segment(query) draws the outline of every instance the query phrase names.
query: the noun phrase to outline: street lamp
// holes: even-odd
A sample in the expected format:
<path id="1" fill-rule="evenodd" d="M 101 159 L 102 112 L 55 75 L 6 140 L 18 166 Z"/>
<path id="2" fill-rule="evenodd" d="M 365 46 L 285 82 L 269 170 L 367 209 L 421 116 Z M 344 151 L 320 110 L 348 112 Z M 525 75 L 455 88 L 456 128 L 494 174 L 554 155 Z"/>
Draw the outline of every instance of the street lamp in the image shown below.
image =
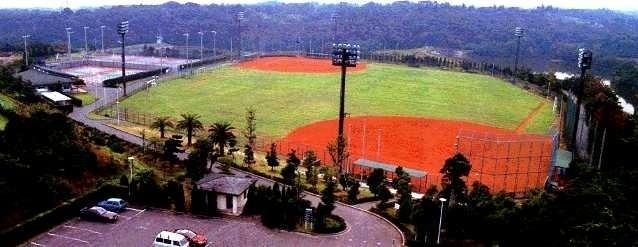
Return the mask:
<path id="1" fill-rule="evenodd" d="M 70 27 L 66 27 L 68 28 L 65 28 L 67 35 L 67 48 L 68 52 L 67 54 L 69 59 L 71 59 L 71 42 L 70 35 L 74 32 L 71 32 L 71 28 Z"/>
<path id="2" fill-rule="evenodd" d="M 442 221 L 443 210 L 444 204 L 447 200 L 446 198 L 439 198 L 439 199 L 441 202 L 441 206 L 440 215 L 438 231 L 437 240 L 437 244 L 440 244 L 440 237 Z"/>
<path id="3" fill-rule="evenodd" d="M 107 26 L 102 25 L 101 27 L 100 25 L 101 33 L 101 53 L 104 53 L 104 28 Z"/>
<path id="4" fill-rule="evenodd" d="M 136 159 L 132 156 L 130 156 L 127 158 L 129 162 L 130 173 L 129 180 L 129 200 L 131 197 L 131 187 L 132 179 L 133 167 L 134 159 Z"/>
<path id="5" fill-rule="evenodd" d="M 213 35 L 213 57 L 216 56 L 216 36 L 217 32 L 215 31 L 211 31 L 211 32 Z"/>
<path id="6" fill-rule="evenodd" d="M 514 71 L 514 75 L 512 81 L 512 82 L 516 82 L 517 73 L 518 61 L 519 52 L 520 44 L 520 40 L 521 38 L 524 34 L 524 29 L 521 27 L 516 27 L 515 30 L 514 34 L 517 38 L 517 42 L 515 58 Z"/>
<path id="7" fill-rule="evenodd" d="M 205 34 L 201 31 L 197 33 L 200 35 L 200 61 L 203 61 L 203 36 Z"/>
<path id="8" fill-rule="evenodd" d="M 592 59 L 593 55 L 592 52 L 584 48 L 580 48 L 579 51 L 578 62 L 578 66 L 581 70 L 580 80 L 574 91 L 576 99 L 576 107 L 574 121 L 572 137 L 571 143 L 572 151 L 572 159 L 575 159 L 577 156 L 577 139 L 578 127 L 580 115 L 580 107 L 582 100 L 583 95 L 584 87 L 585 76 L 586 70 L 591 68 Z"/>
<path id="9" fill-rule="evenodd" d="M 85 58 L 88 54 L 88 49 L 87 34 L 87 29 L 89 29 L 89 27 L 87 26 L 82 27 L 84 28 L 84 33 L 85 49 Z"/>
<path id="10" fill-rule="evenodd" d="M 125 35 L 129 30 L 129 23 L 123 17 L 122 20 L 117 26 L 117 31 L 118 33 L 121 37 L 121 64 L 122 78 L 121 76 L 123 87 L 123 93 L 125 97 L 127 95 L 126 86 L 126 82 L 124 81 L 125 73 Z"/>
<path id="11" fill-rule="evenodd" d="M 337 141 L 337 161 L 339 169 L 340 176 L 342 172 L 343 150 L 343 128 L 345 112 L 344 111 L 345 91 L 345 87 L 346 67 L 356 67 L 360 54 L 359 50 L 360 46 L 358 45 L 342 44 L 333 44 L 332 61 L 332 65 L 341 67 L 340 101 L 339 116 L 339 123 Z"/>
<path id="12" fill-rule="evenodd" d="M 28 38 L 31 36 L 27 34 L 28 35 L 23 35 L 22 37 L 24 40 L 24 47 L 25 65 L 28 69 L 28 55 L 27 42 L 27 38 Z"/>

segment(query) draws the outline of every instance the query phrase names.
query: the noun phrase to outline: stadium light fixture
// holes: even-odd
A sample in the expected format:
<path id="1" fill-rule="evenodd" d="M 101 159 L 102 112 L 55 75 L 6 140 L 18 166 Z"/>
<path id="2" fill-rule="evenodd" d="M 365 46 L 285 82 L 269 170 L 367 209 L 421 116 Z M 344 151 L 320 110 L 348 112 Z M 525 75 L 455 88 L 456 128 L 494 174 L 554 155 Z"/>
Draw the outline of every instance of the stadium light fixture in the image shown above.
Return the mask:
<path id="1" fill-rule="evenodd" d="M 200 61 L 203 61 L 203 38 L 204 32 L 201 31 L 197 33 L 200 35 Z"/>
<path id="2" fill-rule="evenodd" d="M 117 31 L 118 33 L 121 37 L 121 64 L 122 78 L 121 76 L 123 87 L 123 95 L 126 96 L 127 94 L 126 86 L 126 82 L 124 81 L 125 73 L 125 35 L 128 33 L 129 29 L 129 22 L 122 18 L 122 20 L 117 26 Z"/>
<path id="3" fill-rule="evenodd" d="M 592 59 L 593 55 L 592 52 L 584 48 L 580 48 L 579 51 L 578 62 L 578 66 L 581 70 L 580 80 L 578 80 L 578 84 L 573 91 L 575 95 L 576 99 L 576 107 L 574 120 L 573 131 L 571 138 L 572 156 L 572 160 L 577 157 L 577 139 L 578 129 L 580 114 L 581 104 L 583 95 L 585 78 L 586 70 L 591 69 Z"/>
<path id="4" fill-rule="evenodd" d="M 27 42 L 27 38 L 28 38 L 31 36 L 27 34 L 25 35 L 22 36 L 22 37 L 24 40 L 24 55 L 25 65 L 27 68 L 27 70 L 29 65 L 28 62 L 28 55 Z"/>
<path id="5" fill-rule="evenodd" d="M 245 12 L 241 11 L 237 13 L 237 17 L 238 33 L 238 57 L 239 61 L 241 61 L 242 51 L 241 53 L 242 45 L 242 38 L 241 31 L 242 33 L 241 27 L 241 23 L 244 19 L 244 13 Z"/>
<path id="6" fill-rule="evenodd" d="M 67 49 L 68 53 L 67 54 L 69 59 L 71 59 L 71 42 L 70 35 L 74 32 L 70 31 L 73 30 L 69 27 L 65 28 L 67 36 Z"/>
<path id="7" fill-rule="evenodd" d="M 440 244 L 440 237 L 441 231 L 442 219 L 444 204 L 447 200 L 446 198 L 439 198 L 439 199 L 441 203 L 440 215 L 439 222 L 437 238 L 437 245 Z"/>
<path id="8" fill-rule="evenodd" d="M 333 44 L 332 61 L 332 65 L 341 67 L 340 101 L 339 116 L 339 122 L 337 140 L 337 148 L 339 175 L 342 175 L 343 165 L 342 163 L 343 159 L 343 147 L 342 143 L 343 139 L 343 130 L 345 111 L 345 89 L 346 67 L 356 67 L 360 54 L 360 45 L 342 44 Z"/>
<path id="9" fill-rule="evenodd" d="M 518 61 L 520 45 L 520 40 L 521 38 L 524 34 L 524 29 L 521 27 L 516 27 L 514 33 L 514 34 L 517 38 L 517 44 L 515 54 L 514 74 L 513 75 L 512 82 L 516 82 L 518 66 Z"/>
<path id="10" fill-rule="evenodd" d="M 213 30 L 213 31 L 210 32 L 213 34 L 213 56 L 216 56 L 216 36 L 217 32 Z"/>
<path id="11" fill-rule="evenodd" d="M 333 43 L 336 43 L 337 37 L 337 32 L 338 24 L 337 26 L 338 20 L 339 15 L 335 13 L 334 12 L 331 16 L 331 20 L 333 25 L 333 38 L 332 36 Z"/>

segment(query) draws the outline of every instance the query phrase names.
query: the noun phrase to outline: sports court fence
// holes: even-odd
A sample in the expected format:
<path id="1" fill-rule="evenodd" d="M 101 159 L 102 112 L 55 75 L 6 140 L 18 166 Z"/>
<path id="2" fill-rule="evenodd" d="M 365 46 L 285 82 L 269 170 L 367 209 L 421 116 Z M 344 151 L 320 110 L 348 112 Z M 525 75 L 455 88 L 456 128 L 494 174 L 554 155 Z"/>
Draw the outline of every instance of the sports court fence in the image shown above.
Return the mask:
<path id="1" fill-rule="evenodd" d="M 112 68 L 121 68 L 121 61 L 109 61 L 87 60 L 70 60 L 68 61 L 62 61 L 54 63 L 48 64 L 47 63 L 47 67 L 55 71 L 76 67 L 87 66 L 105 67 Z M 142 64 L 126 62 L 124 67 L 128 69 L 146 70 L 156 70 L 162 68 L 162 67 L 156 64 Z"/>

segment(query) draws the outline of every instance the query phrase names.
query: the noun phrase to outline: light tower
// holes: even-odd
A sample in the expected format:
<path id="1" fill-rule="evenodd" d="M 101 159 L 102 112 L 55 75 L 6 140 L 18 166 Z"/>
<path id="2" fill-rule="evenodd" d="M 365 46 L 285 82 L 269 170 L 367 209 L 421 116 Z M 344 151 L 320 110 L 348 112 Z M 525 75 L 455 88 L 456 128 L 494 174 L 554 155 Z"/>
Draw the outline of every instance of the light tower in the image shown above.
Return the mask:
<path id="1" fill-rule="evenodd" d="M 74 32 L 72 32 L 70 27 L 66 27 L 68 28 L 65 28 L 67 36 L 67 47 L 68 53 L 67 53 L 69 61 L 71 58 L 71 42 L 70 35 Z"/>
<path id="2" fill-rule="evenodd" d="M 88 25 L 83 27 L 84 31 L 84 35 L 85 47 L 85 56 L 84 54 L 85 58 L 88 54 L 88 50 L 87 33 L 87 29 L 89 29 Z"/>
<path id="3" fill-rule="evenodd" d="M 577 139 L 578 129 L 580 114 L 581 104 L 583 95 L 585 78 L 586 70 L 591 68 L 593 54 L 589 50 L 584 48 L 580 48 L 579 51 L 578 62 L 578 66 L 581 70 L 580 80 L 578 80 L 578 84 L 575 88 L 574 92 L 576 99 L 576 107 L 574 121 L 573 130 L 571 138 L 572 155 L 572 159 L 577 158 Z"/>
<path id="4" fill-rule="evenodd" d="M 521 27 L 516 27 L 515 30 L 514 34 L 517 38 L 517 43 L 515 55 L 514 73 L 513 77 L 512 82 L 516 82 L 518 65 L 518 61 L 520 45 L 520 40 L 521 38 L 524 34 L 524 29 Z"/>
<path id="5" fill-rule="evenodd" d="M 238 60 L 241 61 L 241 54 L 242 44 L 241 27 L 241 23 L 243 19 L 244 21 L 244 13 L 245 12 L 241 11 L 237 13 L 238 34 Z"/>
<path id="6" fill-rule="evenodd" d="M 339 175 L 342 175 L 343 163 L 344 140 L 343 133 L 343 128 L 345 113 L 345 89 L 346 67 L 356 67 L 360 53 L 359 51 L 360 47 L 359 45 L 342 44 L 333 44 L 332 61 L 332 65 L 341 67 L 340 101 L 339 114 L 339 122 L 337 140 L 337 165 L 339 169 Z"/>
<path id="7" fill-rule="evenodd" d="M 24 53 L 25 65 L 28 69 L 29 64 L 28 63 L 28 55 L 27 42 L 27 38 L 28 38 L 31 36 L 27 34 L 25 35 L 22 36 L 22 37 L 24 40 Z"/>
<path id="8" fill-rule="evenodd" d="M 197 33 L 200 35 L 200 61 L 203 61 L 203 36 L 205 34 L 201 31 Z"/>
<path id="9" fill-rule="evenodd" d="M 185 36 L 186 40 L 186 59 L 189 66 L 190 66 L 189 55 L 189 33 L 184 33 L 183 36 Z"/>
<path id="10" fill-rule="evenodd" d="M 121 76 L 123 87 L 123 95 L 126 96 L 127 94 L 126 86 L 126 82 L 124 81 L 125 73 L 125 36 L 126 34 L 129 30 L 129 22 L 122 18 L 122 20 L 117 26 L 117 31 L 118 33 L 121 37 L 121 64 L 122 78 Z"/>
<path id="11" fill-rule="evenodd" d="M 102 25 L 101 27 L 100 25 L 101 33 L 101 53 L 104 53 L 104 28 L 107 26 Z"/>
<path id="12" fill-rule="evenodd" d="M 216 36 L 217 32 L 215 31 L 211 31 L 211 32 L 213 35 L 213 56 L 216 56 Z"/>

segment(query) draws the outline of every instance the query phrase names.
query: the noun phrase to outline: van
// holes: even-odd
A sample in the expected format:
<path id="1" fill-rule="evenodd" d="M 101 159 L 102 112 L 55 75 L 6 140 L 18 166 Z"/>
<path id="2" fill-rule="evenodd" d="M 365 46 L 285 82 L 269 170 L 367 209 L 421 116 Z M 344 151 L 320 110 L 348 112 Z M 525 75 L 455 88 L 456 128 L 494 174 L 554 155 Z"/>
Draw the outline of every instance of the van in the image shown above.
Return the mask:
<path id="1" fill-rule="evenodd" d="M 159 233 L 158 233 L 154 241 L 154 247 L 189 247 L 189 243 L 185 236 L 172 232 L 167 231 L 163 231 Z"/>

